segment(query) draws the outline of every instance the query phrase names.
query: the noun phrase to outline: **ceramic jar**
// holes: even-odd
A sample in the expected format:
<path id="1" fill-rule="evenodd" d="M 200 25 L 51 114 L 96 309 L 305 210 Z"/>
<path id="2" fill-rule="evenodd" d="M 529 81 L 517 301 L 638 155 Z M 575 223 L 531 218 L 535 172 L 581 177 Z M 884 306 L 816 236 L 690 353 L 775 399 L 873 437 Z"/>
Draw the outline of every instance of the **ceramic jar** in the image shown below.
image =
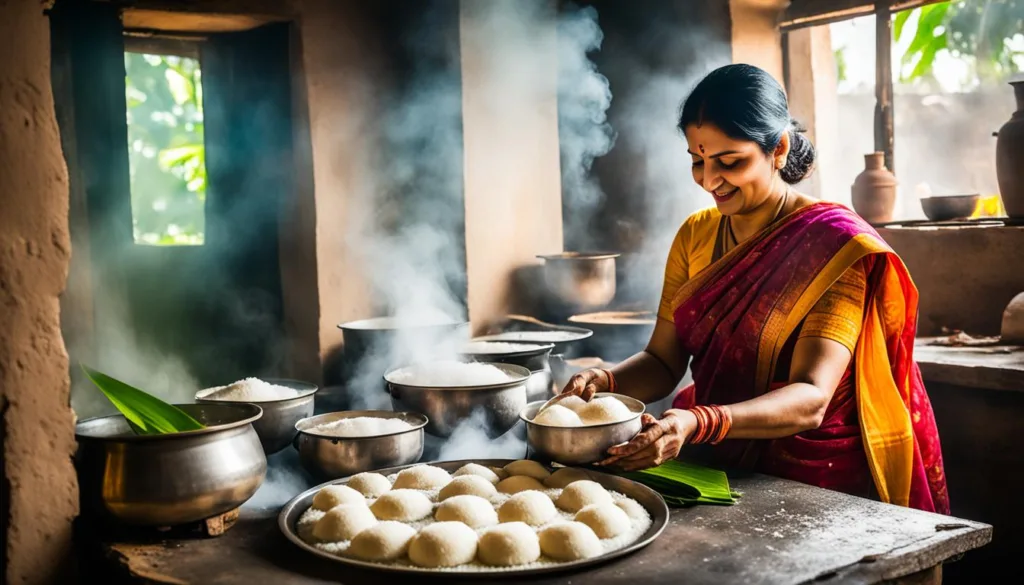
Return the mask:
<path id="1" fill-rule="evenodd" d="M 997 177 L 1000 193 L 1007 215 L 1012 218 L 1024 218 L 1024 79 L 1009 83 L 1014 89 L 1017 109 L 997 133 L 996 160 Z"/>
<path id="2" fill-rule="evenodd" d="M 852 201 L 855 211 L 868 222 L 874 224 L 887 222 L 892 220 L 896 197 L 896 191 L 898 183 L 895 177 L 884 165 L 884 153 L 876 152 L 864 155 L 865 161 L 865 169 L 856 178 L 852 186 Z"/>

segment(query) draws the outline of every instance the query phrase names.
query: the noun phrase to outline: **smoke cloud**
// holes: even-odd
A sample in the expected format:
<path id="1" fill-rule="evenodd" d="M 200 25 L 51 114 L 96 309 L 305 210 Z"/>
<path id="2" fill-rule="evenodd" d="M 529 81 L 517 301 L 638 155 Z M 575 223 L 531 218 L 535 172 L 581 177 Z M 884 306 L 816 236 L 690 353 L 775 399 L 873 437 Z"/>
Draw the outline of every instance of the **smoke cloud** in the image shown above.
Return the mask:
<path id="1" fill-rule="evenodd" d="M 600 73 L 588 54 L 600 50 L 604 35 L 598 23 L 598 12 L 592 7 L 570 7 L 560 15 L 557 28 L 559 68 L 558 76 L 558 118 L 563 196 L 563 207 L 570 211 L 564 215 L 563 227 L 567 244 L 582 250 L 594 250 L 599 241 L 595 234 L 594 217 L 601 209 L 605 196 L 600 183 L 590 172 L 595 159 L 608 153 L 614 147 L 616 135 L 607 118 L 607 113 L 612 101 L 612 94 L 608 79 Z"/>

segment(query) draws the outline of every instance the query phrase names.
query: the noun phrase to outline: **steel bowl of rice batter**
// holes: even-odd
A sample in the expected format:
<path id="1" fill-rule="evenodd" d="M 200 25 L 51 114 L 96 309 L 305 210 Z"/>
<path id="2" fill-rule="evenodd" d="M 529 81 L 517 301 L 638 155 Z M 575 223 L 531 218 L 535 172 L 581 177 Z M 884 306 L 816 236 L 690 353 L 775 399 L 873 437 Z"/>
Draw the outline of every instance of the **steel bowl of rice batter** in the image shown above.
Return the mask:
<path id="1" fill-rule="evenodd" d="M 335 479 L 366 471 L 415 463 L 422 457 L 424 449 L 424 428 L 428 423 L 427 417 L 415 412 L 397 412 L 377 410 L 364 410 L 327 413 L 302 419 L 293 425 L 297 434 L 293 443 L 298 452 L 301 464 L 312 474 L 325 479 Z M 344 419 L 358 417 L 400 419 L 410 424 L 410 429 L 386 434 L 362 437 L 341 437 L 317 433 L 316 426 Z"/>
<path id="2" fill-rule="evenodd" d="M 292 443 L 296 433 L 295 425 L 300 420 L 313 415 L 315 394 L 319 391 L 317 385 L 296 380 L 271 378 L 262 378 L 266 383 L 291 388 L 297 392 L 297 396 L 269 401 L 248 402 L 257 405 L 264 411 L 262 417 L 252 423 L 267 456 L 277 453 Z M 218 400 L 210 396 L 223 389 L 218 387 L 202 390 L 195 394 L 196 403 L 225 404 L 237 404 L 241 401 Z"/>
<path id="3" fill-rule="evenodd" d="M 553 388 L 553 377 L 550 359 L 554 344 L 501 343 L 488 341 L 472 341 L 464 345 L 460 352 L 461 357 L 470 361 L 500 363 L 523 366 L 530 370 L 531 374 L 527 384 L 527 401 L 546 400 L 552 396 Z M 515 348 L 504 351 L 484 349 L 489 346 Z"/>
<path id="4" fill-rule="evenodd" d="M 545 401 L 532 402 L 522 410 L 520 417 L 527 425 L 527 441 L 531 456 L 546 461 L 559 463 L 568 466 L 591 464 L 606 458 L 608 449 L 615 445 L 627 442 L 639 433 L 642 427 L 641 416 L 646 409 L 643 402 L 624 395 L 608 393 L 597 393 L 595 397 L 611 397 L 619 400 L 627 406 L 633 414 L 630 418 L 618 422 L 576 427 L 559 427 L 540 424 L 532 421 Z"/>
<path id="5" fill-rule="evenodd" d="M 384 377 L 387 382 L 393 407 L 396 411 L 405 410 L 420 413 L 429 418 L 425 431 L 436 437 L 448 438 L 463 421 L 469 420 L 474 413 L 480 413 L 484 426 L 482 430 L 491 438 L 501 436 L 517 424 L 519 412 L 527 405 L 527 386 L 531 373 L 527 367 L 509 364 L 483 362 L 502 370 L 510 377 L 509 381 L 496 384 L 468 386 L 425 386 L 396 382 L 394 375 L 400 368 L 391 369 Z"/>

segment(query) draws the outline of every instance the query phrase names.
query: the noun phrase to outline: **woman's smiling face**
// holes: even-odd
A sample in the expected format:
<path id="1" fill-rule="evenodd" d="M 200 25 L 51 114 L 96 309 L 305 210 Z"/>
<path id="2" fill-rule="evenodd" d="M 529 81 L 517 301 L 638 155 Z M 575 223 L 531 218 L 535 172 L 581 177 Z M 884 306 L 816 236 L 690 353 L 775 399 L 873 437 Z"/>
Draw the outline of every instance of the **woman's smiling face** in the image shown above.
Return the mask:
<path id="1" fill-rule="evenodd" d="M 685 135 L 692 161 L 692 170 L 694 181 L 712 195 L 719 211 L 724 215 L 734 215 L 747 213 L 756 209 L 772 198 L 775 184 L 775 158 L 780 156 L 783 160 L 788 152 L 788 133 L 784 134 L 773 156 L 766 155 L 759 145 L 752 141 L 737 140 L 729 137 L 714 124 L 706 123 L 700 125 L 692 124 L 686 127 Z"/>

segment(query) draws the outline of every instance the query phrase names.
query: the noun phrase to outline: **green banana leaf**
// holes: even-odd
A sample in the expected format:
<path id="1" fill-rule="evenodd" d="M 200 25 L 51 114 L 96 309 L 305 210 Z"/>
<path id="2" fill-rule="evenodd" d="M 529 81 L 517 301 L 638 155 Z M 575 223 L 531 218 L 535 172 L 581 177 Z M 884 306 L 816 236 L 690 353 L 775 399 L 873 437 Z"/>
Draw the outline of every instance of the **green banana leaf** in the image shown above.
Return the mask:
<path id="1" fill-rule="evenodd" d="M 650 487 L 659 493 L 671 507 L 682 507 L 696 504 L 733 505 L 740 494 L 730 489 L 727 476 L 724 472 L 694 464 L 676 460 L 670 460 L 656 467 L 636 472 L 624 472 L 619 475 Z"/>
<path id="2" fill-rule="evenodd" d="M 135 433 L 144 435 L 172 433 L 203 429 L 204 425 L 182 410 L 132 386 L 85 366 L 81 366 L 86 375 L 124 416 Z"/>

